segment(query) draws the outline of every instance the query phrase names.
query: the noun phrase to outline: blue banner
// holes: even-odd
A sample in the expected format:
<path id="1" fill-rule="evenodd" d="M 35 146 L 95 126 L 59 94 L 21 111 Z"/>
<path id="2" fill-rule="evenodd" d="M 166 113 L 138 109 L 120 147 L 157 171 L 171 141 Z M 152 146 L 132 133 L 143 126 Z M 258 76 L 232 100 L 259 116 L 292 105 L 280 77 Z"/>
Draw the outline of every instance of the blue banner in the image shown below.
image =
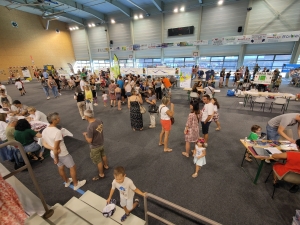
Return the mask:
<path id="1" fill-rule="evenodd" d="M 294 70 L 295 69 L 300 68 L 300 64 L 283 64 L 282 71 L 283 72 L 290 72 L 290 70 Z"/>

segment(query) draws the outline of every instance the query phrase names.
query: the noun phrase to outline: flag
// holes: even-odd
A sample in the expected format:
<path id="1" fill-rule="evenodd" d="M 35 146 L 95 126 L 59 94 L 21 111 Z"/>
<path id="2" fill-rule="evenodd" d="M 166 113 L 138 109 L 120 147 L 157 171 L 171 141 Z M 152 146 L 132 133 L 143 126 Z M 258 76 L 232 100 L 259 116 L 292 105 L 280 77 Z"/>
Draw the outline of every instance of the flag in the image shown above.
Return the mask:
<path id="1" fill-rule="evenodd" d="M 116 79 L 120 74 L 121 76 L 120 71 L 120 69 L 118 57 L 114 54 L 113 64 L 114 62 L 114 64 L 112 68 L 111 69 L 112 73 L 113 71 L 113 75 Z"/>

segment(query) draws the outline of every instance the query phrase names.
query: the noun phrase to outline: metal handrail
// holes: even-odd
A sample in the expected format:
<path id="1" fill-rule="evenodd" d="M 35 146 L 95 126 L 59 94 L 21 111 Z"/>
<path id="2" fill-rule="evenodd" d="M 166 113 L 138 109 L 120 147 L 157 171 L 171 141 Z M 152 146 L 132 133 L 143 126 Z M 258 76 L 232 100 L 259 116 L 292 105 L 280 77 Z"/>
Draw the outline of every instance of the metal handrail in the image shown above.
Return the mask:
<path id="1" fill-rule="evenodd" d="M 145 217 L 146 225 L 148 225 L 148 216 L 150 216 L 168 225 L 175 225 L 175 224 L 159 216 L 148 211 L 147 202 L 147 198 L 151 198 L 159 202 L 167 205 L 182 212 L 199 220 L 206 223 L 206 224 L 217 225 L 221 225 L 221 224 L 203 216 L 187 209 L 180 206 L 164 199 L 154 195 L 150 193 L 145 193 L 144 200 L 144 205 Z"/>
<path id="2" fill-rule="evenodd" d="M 4 176 L 3 179 L 7 179 L 12 176 L 26 169 L 28 169 L 29 174 L 38 193 L 38 195 L 40 199 L 45 210 L 45 212 L 43 216 L 43 218 L 47 219 L 53 215 L 54 211 L 53 209 L 48 209 L 48 207 L 45 201 L 44 197 L 38 184 L 34 174 L 30 163 L 25 152 L 23 147 L 21 143 L 16 141 L 11 141 L 7 142 L 0 144 L 0 149 L 8 145 L 17 146 L 20 151 L 21 154 L 25 163 L 26 164 L 22 167 Z"/>

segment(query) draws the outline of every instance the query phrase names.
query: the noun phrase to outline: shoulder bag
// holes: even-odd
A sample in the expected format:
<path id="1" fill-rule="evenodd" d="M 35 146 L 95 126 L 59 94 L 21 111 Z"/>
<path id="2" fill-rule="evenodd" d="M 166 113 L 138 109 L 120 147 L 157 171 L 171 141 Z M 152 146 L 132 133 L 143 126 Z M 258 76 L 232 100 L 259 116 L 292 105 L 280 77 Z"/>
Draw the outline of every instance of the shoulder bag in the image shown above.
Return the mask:
<path id="1" fill-rule="evenodd" d="M 137 101 L 138 102 L 140 109 L 140 113 L 142 114 L 146 113 L 146 110 L 144 106 L 143 106 Z M 137 98 L 135 99 L 137 100 Z"/>

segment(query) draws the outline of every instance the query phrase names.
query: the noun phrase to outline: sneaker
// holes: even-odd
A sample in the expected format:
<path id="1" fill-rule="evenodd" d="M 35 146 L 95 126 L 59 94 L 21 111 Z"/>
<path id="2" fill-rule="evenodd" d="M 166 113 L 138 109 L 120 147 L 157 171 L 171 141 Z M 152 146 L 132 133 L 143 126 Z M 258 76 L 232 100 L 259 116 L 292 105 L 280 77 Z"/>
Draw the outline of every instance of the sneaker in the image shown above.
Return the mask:
<path id="1" fill-rule="evenodd" d="M 65 187 L 69 187 L 69 186 L 72 182 L 73 181 L 71 177 L 70 179 L 69 177 L 68 182 L 65 183 Z"/>
<path id="2" fill-rule="evenodd" d="M 47 97 L 47 100 L 51 99 L 49 98 L 51 97 Z"/>
<path id="3" fill-rule="evenodd" d="M 94 103 L 94 106 L 98 106 L 98 104 L 96 103 Z"/>
<path id="4" fill-rule="evenodd" d="M 76 191 L 77 190 L 81 187 L 85 185 L 86 181 L 87 180 L 81 180 L 83 181 L 78 181 L 77 186 L 74 186 L 74 190 Z"/>
<path id="5" fill-rule="evenodd" d="M 82 120 L 85 120 L 85 117 L 83 115 Z"/>
<path id="6" fill-rule="evenodd" d="M 155 128 L 155 126 L 151 126 L 150 124 L 149 128 Z"/>
<path id="7" fill-rule="evenodd" d="M 271 163 L 269 159 L 266 159 L 265 162 L 267 163 Z"/>
<path id="8" fill-rule="evenodd" d="M 59 95 L 62 95 L 60 92 Z"/>

